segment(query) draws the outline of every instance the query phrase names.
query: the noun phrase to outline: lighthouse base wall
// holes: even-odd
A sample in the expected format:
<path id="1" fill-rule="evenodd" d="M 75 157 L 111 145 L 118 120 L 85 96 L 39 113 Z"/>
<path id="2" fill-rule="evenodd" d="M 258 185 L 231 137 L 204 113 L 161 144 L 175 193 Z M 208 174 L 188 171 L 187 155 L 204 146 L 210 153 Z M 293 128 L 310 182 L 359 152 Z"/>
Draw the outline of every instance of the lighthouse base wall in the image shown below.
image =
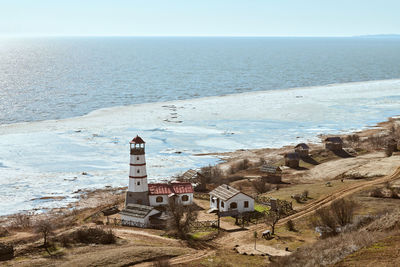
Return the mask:
<path id="1" fill-rule="evenodd" d="M 149 206 L 149 199 L 148 192 L 133 192 L 127 191 L 126 195 L 125 206 L 129 204 L 136 204 L 145 205 Z"/>

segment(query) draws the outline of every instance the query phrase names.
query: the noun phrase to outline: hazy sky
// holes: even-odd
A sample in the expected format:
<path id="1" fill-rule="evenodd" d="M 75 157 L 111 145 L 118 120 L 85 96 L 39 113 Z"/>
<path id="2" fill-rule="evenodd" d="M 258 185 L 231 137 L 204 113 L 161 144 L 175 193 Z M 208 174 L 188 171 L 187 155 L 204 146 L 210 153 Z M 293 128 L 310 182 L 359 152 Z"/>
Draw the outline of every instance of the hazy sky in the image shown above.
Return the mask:
<path id="1" fill-rule="evenodd" d="M 146 35 L 201 36 L 205 35 L 214 36 L 348 36 L 355 35 L 400 33 L 400 0 L 241 0 L 107 0 L 0 0 L 0 35 Z"/>

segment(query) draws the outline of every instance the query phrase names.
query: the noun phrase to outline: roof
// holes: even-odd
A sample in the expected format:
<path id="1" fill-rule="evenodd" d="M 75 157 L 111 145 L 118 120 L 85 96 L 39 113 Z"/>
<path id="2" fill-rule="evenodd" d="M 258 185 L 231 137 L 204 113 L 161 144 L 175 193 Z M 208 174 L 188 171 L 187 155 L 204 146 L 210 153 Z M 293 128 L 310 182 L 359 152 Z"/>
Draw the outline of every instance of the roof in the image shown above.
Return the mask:
<path id="1" fill-rule="evenodd" d="M 182 175 L 182 178 L 186 180 L 190 180 L 194 178 L 198 175 L 197 171 L 196 171 L 192 169 L 191 169 L 187 171 Z"/>
<path id="2" fill-rule="evenodd" d="M 135 138 L 134 137 L 130 143 L 133 144 L 143 144 L 145 143 L 143 139 L 137 135 Z"/>
<path id="3" fill-rule="evenodd" d="M 279 167 L 274 166 L 269 164 L 263 164 L 265 165 L 261 166 L 260 171 L 268 173 L 274 174 L 278 172 L 282 172 L 281 168 Z"/>
<path id="4" fill-rule="evenodd" d="M 159 183 L 149 184 L 148 187 L 149 191 L 149 195 L 164 195 L 177 194 L 194 193 L 193 188 L 191 183 L 187 182 L 173 182 L 169 184 L 167 183 Z"/>
<path id="5" fill-rule="evenodd" d="M 294 147 L 296 148 L 300 148 L 305 150 L 309 149 L 309 146 L 307 144 L 303 143 L 299 143 L 299 144 Z"/>
<path id="6" fill-rule="evenodd" d="M 325 142 L 329 142 L 341 144 L 343 143 L 342 139 L 339 137 L 329 137 L 325 139 Z"/>
<path id="7" fill-rule="evenodd" d="M 299 160 L 300 158 L 299 154 L 295 152 L 289 152 L 291 153 L 286 153 L 284 156 L 284 157 L 289 159 L 292 160 Z"/>
<path id="8" fill-rule="evenodd" d="M 137 204 L 128 204 L 120 213 L 120 214 L 138 218 L 145 218 L 154 208 L 150 206 L 143 205 Z"/>
<path id="9" fill-rule="evenodd" d="M 209 194 L 218 198 L 224 201 L 226 201 L 231 198 L 240 193 L 247 195 L 231 186 L 224 184 L 223 184 L 211 191 Z M 250 197 L 249 195 L 248 197 Z"/>

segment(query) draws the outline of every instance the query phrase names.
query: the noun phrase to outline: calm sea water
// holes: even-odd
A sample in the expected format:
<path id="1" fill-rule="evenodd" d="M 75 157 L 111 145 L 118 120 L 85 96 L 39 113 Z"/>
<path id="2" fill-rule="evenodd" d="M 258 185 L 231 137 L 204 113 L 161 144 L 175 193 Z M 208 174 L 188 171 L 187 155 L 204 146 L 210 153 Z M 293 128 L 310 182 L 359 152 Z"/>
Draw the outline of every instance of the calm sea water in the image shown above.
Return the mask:
<path id="1" fill-rule="evenodd" d="M 237 38 L 97 38 L 56 38 L 0 39 L 0 124 L 28 121 L 63 118 L 82 115 L 94 110 L 105 107 L 219 95 L 251 91 L 268 90 L 346 82 L 400 78 L 400 38 Z"/>

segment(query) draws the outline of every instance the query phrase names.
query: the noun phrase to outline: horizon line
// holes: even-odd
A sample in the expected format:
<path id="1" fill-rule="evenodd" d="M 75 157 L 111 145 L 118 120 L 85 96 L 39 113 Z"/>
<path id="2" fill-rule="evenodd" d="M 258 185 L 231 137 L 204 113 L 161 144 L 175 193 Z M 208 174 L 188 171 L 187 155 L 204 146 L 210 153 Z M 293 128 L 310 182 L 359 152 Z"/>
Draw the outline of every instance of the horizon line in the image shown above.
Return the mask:
<path id="1" fill-rule="evenodd" d="M 400 34 L 390 33 L 392 34 L 372 34 L 350 35 L 326 35 L 322 36 L 314 35 L 140 35 L 118 34 L 64 34 L 4 34 L 0 34 L 0 38 L 22 38 L 47 37 L 201 37 L 212 37 L 219 38 L 217 37 L 246 38 L 341 38 L 364 37 L 400 37 Z"/>

